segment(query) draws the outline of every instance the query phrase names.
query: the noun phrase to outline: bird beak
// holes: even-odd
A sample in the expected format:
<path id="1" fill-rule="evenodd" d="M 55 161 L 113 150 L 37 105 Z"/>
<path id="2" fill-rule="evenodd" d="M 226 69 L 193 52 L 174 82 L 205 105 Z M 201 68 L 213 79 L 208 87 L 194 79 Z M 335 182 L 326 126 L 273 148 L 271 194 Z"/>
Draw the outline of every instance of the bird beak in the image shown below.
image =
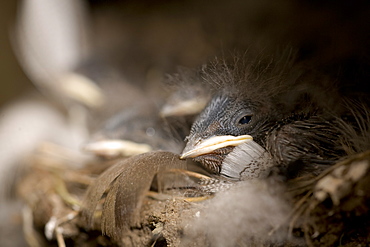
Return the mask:
<path id="1" fill-rule="evenodd" d="M 184 116 L 188 115 L 197 114 L 201 112 L 204 109 L 208 102 L 208 99 L 204 98 L 205 99 L 202 98 L 198 99 L 192 99 L 184 101 L 178 102 L 175 104 L 168 104 L 164 106 L 160 112 L 161 117 L 178 116 Z"/>
<path id="2" fill-rule="evenodd" d="M 191 158 L 197 157 L 201 155 L 208 154 L 215 150 L 229 146 L 237 146 L 243 143 L 253 140 L 252 136 L 248 135 L 234 136 L 227 135 L 225 136 L 214 136 L 209 138 L 205 140 L 197 141 L 189 141 L 185 148 L 180 157 L 180 159 Z"/>
<path id="3" fill-rule="evenodd" d="M 104 156 L 102 157 L 113 158 L 119 156 L 131 156 L 152 151 L 152 149 L 149 145 L 145 144 L 137 143 L 131 141 L 123 140 L 108 139 L 94 142 L 86 144 L 82 149 L 87 152 L 93 153 L 98 156 Z"/>

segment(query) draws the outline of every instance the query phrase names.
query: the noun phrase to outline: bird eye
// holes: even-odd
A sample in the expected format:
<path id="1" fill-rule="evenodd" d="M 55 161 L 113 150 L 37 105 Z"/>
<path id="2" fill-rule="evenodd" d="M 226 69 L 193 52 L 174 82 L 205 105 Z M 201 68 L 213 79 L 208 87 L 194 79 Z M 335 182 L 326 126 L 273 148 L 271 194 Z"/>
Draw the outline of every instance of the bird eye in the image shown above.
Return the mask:
<path id="1" fill-rule="evenodd" d="M 244 116 L 240 119 L 238 123 L 242 125 L 247 124 L 251 121 L 252 117 L 251 115 L 247 115 L 245 116 Z"/>

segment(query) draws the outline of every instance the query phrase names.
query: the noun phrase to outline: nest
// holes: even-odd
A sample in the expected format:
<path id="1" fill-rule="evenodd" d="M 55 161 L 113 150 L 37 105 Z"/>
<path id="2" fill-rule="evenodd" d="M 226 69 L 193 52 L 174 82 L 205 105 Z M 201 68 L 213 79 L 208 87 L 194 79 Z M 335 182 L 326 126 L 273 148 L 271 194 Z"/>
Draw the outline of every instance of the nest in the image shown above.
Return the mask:
<path id="1" fill-rule="evenodd" d="M 233 185 L 225 181 L 220 181 L 203 174 L 187 171 L 184 161 L 178 159 L 178 155 L 160 151 L 147 153 L 127 158 L 122 158 L 108 161 L 99 159 L 83 160 L 74 153 L 59 146 L 49 144 L 41 146 L 28 160 L 24 167 L 23 174 L 16 184 L 17 192 L 24 202 L 23 219 L 25 237 L 29 246 L 189 246 L 189 239 L 186 234 L 193 228 L 198 231 L 196 240 L 190 237 L 192 246 L 214 245 L 209 234 L 203 229 L 199 230 L 191 223 L 199 216 L 199 212 L 206 212 L 212 204 L 212 198 L 222 197 Z M 335 245 L 348 246 L 365 246 L 370 240 L 369 208 L 370 204 L 370 151 L 347 157 L 314 178 L 298 178 L 284 183 L 279 195 L 289 206 L 289 212 L 284 216 L 284 220 L 268 227 L 267 234 L 245 237 L 229 242 L 241 246 L 265 245 L 270 246 L 331 246 Z M 271 189 L 274 185 L 271 181 L 263 184 Z M 279 239 L 273 237 L 279 231 Z M 152 164 L 149 168 L 148 161 Z"/>

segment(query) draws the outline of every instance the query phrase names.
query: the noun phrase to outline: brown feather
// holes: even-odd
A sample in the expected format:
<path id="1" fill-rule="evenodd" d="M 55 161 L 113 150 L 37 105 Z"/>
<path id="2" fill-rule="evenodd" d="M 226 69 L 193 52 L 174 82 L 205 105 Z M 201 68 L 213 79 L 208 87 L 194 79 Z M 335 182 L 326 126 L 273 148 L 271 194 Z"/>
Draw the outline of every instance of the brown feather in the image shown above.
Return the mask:
<path id="1" fill-rule="evenodd" d="M 116 239 L 120 238 L 122 233 L 128 230 L 132 226 L 138 225 L 139 215 L 143 200 L 152 183 L 154 176 L 159 172 L 169 169 L 177 168 L 178 169 L 185 168 L 187 161 L 180 160 L 178 155 L 169 152 L 161 151 L 156 151 L 134 156 L 127 159 L 120 160 L 114 165 L 99 176 L 95 182 L 88 189 L 83 202 L 82 216 L 87 222 L 90 227 L 92 226 L 94 213 L 99 202 L 106 192 L 107 194 L 103 205 L 103 209 L 101 223 L 102 232 L 107 235 Z"/>

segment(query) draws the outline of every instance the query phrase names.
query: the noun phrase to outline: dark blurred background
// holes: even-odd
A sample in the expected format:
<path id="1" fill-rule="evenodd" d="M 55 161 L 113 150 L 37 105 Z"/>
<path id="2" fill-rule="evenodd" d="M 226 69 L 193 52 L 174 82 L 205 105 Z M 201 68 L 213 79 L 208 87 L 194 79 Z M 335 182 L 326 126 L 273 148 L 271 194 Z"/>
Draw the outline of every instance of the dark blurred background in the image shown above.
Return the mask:
<path id="1" fill-rule="evenodd" d="M 370 42 L 370 1 L 336 1 L 280 0 L 242 1 L 238 0 L 222 1 L 164 0 L 117 1 L 90 0 L 85 2 L 88 8 L 90 29 L 90 45 L 93 57 L 119 69 L 129 79 L 137 83 L 144 83 L 154 76 L 174 72 L 179 66 L 196 67 L 214 57 L 237 51 L 253 50 L 268 53 L 289 45 L 298 51 L 297 61 L 302 61 L 338 81 L 341 90 L 345 92 L 349 90 L 368 93 L 368 83 L 370 76 Z M 16 16 L 16 1 L 6 1 L 1 4 L 0 12 L 1 24 L 1 55 L 0 60 L 1 76 L 0 105 L 32 87 L 16 61 L 12 48 L 10 36 Z"/>
<path id="2" fill-rule="evenodd" d="M 5 1 L 0 4 L 0 45 L 1 49 L 0 62 L 0 106 L 9 101 L 18 95 L 23 93 L 32 88 L 32 84 L 25 75 L 19 65 L 15 57 L 12 47 L 10 35 L 14 24 L 16 13 L 16 9 L 17 1 Z"/>

